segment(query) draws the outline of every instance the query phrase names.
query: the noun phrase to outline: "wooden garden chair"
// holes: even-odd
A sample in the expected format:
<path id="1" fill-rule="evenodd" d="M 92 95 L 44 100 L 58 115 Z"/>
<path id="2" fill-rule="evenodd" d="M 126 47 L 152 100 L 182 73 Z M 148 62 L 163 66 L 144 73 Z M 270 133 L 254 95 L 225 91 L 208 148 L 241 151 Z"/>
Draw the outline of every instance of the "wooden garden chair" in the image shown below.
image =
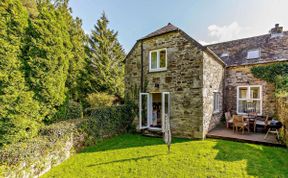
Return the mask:
<path id="1" fill-rule="evenodd" d="M 256 118 L 254 124 L 254 132 L 256 132 L 256 130 L 257 126 L 261 126 L 264 127 L 265 130 L 267 130 L 267 126 L 269 125 L 269 116 L 267 115 L 265 119 L 266 120 L 261 120 Z"/>
<path id="2" fill-rule="evenodd" d="M 238 131 L 238 127 L 241 131 L 242 129 L 242 134 L 244 134 L 245 127 L 248 131 L 249 134 L 249 124 L 245 121 L 243 117 L 238 115 L 234 115 L 233 118 L 233 130 L 235 133 L 235 129 L 237 133 Z"/>
<path id="3" fill-rule="evenodd" d="M 226 124 L 226 128 L 229 128 L 229 124 L 232 124 L 233 122 L 233 118 L 231 117 L 231 113 L 230 112 L 226 112 L 225 115 Z"/>

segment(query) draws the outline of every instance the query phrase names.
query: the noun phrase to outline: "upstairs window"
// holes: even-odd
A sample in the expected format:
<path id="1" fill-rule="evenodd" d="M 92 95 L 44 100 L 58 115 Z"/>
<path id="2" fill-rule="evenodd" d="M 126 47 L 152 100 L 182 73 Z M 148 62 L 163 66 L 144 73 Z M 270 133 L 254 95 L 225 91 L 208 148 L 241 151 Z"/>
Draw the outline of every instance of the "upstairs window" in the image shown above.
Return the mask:
<path id="1" fill-rule="evenodd" d="M 247 53 L 247 59 L 255 59 L 260 58 L 260 49 L 252 49 L 254 50 L 249 50 Z"/>
<path id="2" fill-rule="evenodd" d="M 156 50 L 150 51 L 149 60 L 149 71 L 152 72 L 167 70 L 167 49 L 158 49 L 160 50 Z"/>

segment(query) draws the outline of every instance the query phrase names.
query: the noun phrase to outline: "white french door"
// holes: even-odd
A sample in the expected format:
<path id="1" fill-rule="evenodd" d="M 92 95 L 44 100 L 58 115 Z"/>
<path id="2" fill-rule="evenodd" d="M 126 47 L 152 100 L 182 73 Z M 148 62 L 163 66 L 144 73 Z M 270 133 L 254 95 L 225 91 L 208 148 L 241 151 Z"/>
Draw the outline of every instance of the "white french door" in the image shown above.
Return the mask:
<path id="1" fill-rule="evenodd" d="M 163 92 L 162 95 L 162 131 L 164 131 L 165 125 L 165 117 L 169 117 L 168 118 L 167 120 L 170 121 L 170 93 L 168 92 Z"/>
<path id="2" fill-rule="evenodd" d="M 153 94 L 149 93 L 140 93 L 139 100 L 139 125 L 140 129 L 150 128 L 153 129 L 159 129 L 163 131 L 165 122 L 165 117 L 168 117 L 168 121 L 170 117 L 170 93 L 168 92 L 162 92 L 161 95 L 161 128 L 156 128 L 152 126 L 152 122 L 153 102 Z"/>
<path id="3" fill-rule="evenodd" d="M 149 125 L 148 120 L 150 114 L 149 113 L 149 109 L 150 111 L 149 107 L 150 103 L 149 102 L 149 98 L 150 98 L 148 93 L 140 93 L 139 102 L 139 125 L 140 129 L 148 128 Z"/>

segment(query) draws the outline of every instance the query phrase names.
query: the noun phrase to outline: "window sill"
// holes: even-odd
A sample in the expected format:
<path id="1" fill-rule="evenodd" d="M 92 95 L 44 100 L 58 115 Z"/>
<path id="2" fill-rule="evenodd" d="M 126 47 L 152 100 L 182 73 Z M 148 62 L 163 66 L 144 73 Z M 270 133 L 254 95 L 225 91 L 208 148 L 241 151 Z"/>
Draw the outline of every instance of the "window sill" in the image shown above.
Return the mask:
<path id="1" fill-rule="evenodd" d="M 213 113 L 211 114 L 215 115 L 220 114 L 220 111 L 213 111 Z"/>
<path id="2" fill-rule="evenodd" d="M 149 72 L 149 73 L 162 72 L 167 71 L 167 68 L 162 68 L 164 69 L 152 69 L 154 70 L 150 69 Z"/>

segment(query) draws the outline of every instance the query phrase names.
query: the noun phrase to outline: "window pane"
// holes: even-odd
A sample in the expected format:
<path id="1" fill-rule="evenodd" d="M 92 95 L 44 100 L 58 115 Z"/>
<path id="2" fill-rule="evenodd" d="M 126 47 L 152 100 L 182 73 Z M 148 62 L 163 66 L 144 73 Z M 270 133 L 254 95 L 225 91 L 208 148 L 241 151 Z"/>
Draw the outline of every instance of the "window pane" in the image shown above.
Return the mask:
<path id="1" fill-rule="evenodd" d="M 247 113 L 247 101 L 245 100 L 240 100 L 242 101 L 238 101 L 238 112 L 241 113 Z"/>
<path id="2" fill-rule="evenodd" d="M 239 90 L 239 98 L 243 99 L 247 98 L 247 87 L 240 87 Z"/>
<path id="3" fill-rule="evenodd" d="M 254 49 L 256 50 L 251 50 L 247 52 L 247 58 L 249 59 L 253 59 L 261 57 L 260 56 L 260 50 L 258 49 Z"/>
<path id="4" fill-rule="evenodd" d="M 219 93 L 214 93 L 214 111 L 219 111 L 220 107 L 219 109 L 219 103 L 220 105 L 219 101 L 220 103 L 220 97 Z"/>
<path id="5" fill-rule="evenodd" d="M 169 114 L 169 94 L 164 94 L 165 98 L 164 97 L 165 101 L 165 114 Z"/>
<path id="6" fill-rule="evenodd" d="M 161 52 L 160 50 L 160 68 L 165 68 L 166 66 L 166 50 L 162 50 Z"/>
<path id="7" fill-rule="evenodd" d="M 260 88 L 258 87 L 251 87 L 250 92 L 250 98 L 255 99 L 260 99 Z"/>
<path id="8" fill-rule="evenodd" d="M 247 103 L 247 112 L 255 112 L 260 113 L 260 101 L 254 101 L 256 100 L 248 102 Z"/>
<path id="9" fill-rule="evenodd" d="M 151 55 L 151 69 L 156 69 L 157 67 L 157 52 L 152 52 Z"/>

